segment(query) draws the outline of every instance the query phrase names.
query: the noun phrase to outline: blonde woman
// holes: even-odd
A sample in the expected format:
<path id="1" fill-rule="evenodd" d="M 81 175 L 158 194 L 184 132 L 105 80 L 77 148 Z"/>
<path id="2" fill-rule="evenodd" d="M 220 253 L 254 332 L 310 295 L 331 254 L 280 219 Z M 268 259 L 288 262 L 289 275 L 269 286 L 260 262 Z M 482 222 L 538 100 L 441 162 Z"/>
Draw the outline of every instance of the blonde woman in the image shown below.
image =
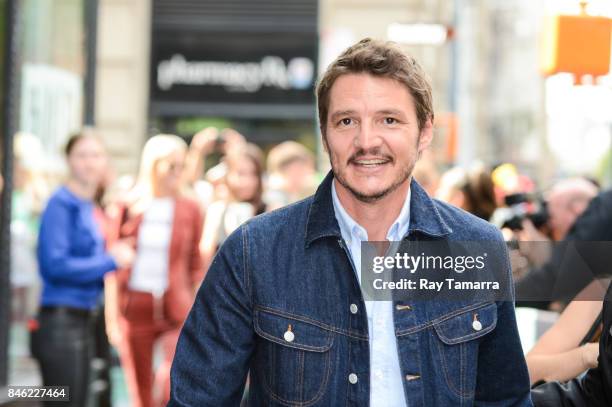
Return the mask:
<path id="1" fill-rule="evenodd" d="M 116 326 L 121 333 L 119 339 L 116 330 L 111 336 L 119 346 L 122 364 L 125 370 L 133 407 L 164 406 L 169 398 L 169 372 L 180 329 L 194 299 L 195 289 L 199 286 L 203 271 L 199 251 L 202 223 L 202 217 L 198 204 L 186 197 L 182 190 L 182 174 L 187 145 L 181 138 L 173 135 L 157 135 L 148 140 L 144 147 L 138 179 L 119 213 L 116 237 L 120 239 L 132 239 L 136 252 L 134 263 L 131 267 L 119 270 L 115 281 L 111 281 L 108 300 L 117 305 L 110 312 L 118 316 Z M 163 347 L 163 362 L 155 373 L 153 369 L 153 351 L 156 343 Z"/>

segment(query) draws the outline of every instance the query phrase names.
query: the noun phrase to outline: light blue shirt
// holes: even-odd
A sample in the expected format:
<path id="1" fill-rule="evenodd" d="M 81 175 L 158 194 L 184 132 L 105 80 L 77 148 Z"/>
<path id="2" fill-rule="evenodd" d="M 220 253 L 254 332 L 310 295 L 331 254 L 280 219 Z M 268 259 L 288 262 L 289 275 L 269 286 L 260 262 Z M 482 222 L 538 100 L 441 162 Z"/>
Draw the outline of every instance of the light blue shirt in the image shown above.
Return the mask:
<path id="1" fill-rule="evenodd" d="M 370 407 L 405 407 L 406 403 L 395 334 L 392 301 L 371 301 L 365 300 L 368 325 L 370 356 Z M 361 286 L 361 242 L 368 240 L 367 231 L 354 220 L 350 216 L 342 206 L 336 192 L 334 180 L 332 184 L 332 198 L 335 215 L 340 227 L 341 234 L 348 247 L 354 265 L 357 278 Z M 408 232 L 410 213 L 410 188 L 403 206 L 398 217 L 393 223 L 389 229 L 386 237 L 388 241 L 400 241 Z"/>

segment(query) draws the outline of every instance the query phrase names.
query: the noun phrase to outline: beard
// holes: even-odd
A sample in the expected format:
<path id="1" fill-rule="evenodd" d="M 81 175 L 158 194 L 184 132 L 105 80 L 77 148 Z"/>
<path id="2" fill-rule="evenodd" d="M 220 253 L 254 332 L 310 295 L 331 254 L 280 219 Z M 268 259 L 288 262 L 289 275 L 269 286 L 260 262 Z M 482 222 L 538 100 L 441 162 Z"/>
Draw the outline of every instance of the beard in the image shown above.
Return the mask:
<path id="1" fill-rule="evenodd" d="M 351 185 L 346 176 L 346 171 L 339 165 L 337 157 L 330 150 L 330 158 L 332 169 L 334 176 L 342 186 L 346 188 L 356 199 L 364 203 L 373 203 L 382 199 L 396 190 L 408 180 L 410 179 L 417 160 L 412 160 L 404 165 L 389 186 L 381 190 L 369 193 L 358 190 L 355 186 Z M 374 156 L 388 161 L 391 166 L 397 162 L 391 155 L 382 153 L 379 148 L 367 150 L 360 149 L 347 160 L 347 165 L 351 165 L 362 156 Z"/>

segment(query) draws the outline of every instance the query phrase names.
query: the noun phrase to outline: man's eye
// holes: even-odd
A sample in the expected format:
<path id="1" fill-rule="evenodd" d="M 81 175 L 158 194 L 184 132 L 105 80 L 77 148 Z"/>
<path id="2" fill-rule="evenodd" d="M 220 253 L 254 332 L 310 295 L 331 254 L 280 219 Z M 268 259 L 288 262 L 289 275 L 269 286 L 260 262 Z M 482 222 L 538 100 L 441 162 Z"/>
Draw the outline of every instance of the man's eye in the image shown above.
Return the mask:
<path id="1" fill-rule="evenodd" d="M 386 117 L 384 120 L 385 124 L 390 124 L 388 125 L 395 124 L 397 123 L 397 120 L 394 118 L 390 117 Z"/>
<path id="2" fill-rule="evenodd" d="M 351 124 L 352 124 L 352 119 L 348 118 L 344 118 L 340 120 L 340 124 L 347 126 Z"/>

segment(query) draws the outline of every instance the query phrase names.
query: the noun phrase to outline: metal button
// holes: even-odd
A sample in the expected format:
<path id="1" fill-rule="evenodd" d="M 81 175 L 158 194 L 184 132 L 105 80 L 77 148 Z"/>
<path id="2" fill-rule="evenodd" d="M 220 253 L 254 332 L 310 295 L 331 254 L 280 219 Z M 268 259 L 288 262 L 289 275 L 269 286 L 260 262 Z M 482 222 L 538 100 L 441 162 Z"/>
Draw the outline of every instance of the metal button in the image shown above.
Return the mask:
<path id="1" fill-rule="evenodd" d="M 358 382 L 358 378 L 356 374 L 354 373 L 350 373 L 348 377 L 349 383 L 354 384 L 356 384 Z"/>
<path id="2" fill-rule="evenodd" d="M 357 314 L 358 310 L 358 306 L 355 304 L 350 304 L 350 312 L 353 314 Z"/>
<path id="3" fill-rule="evenodd" d="M 474 320 L 472 324 L 472 326 L 475 331 L 479 331 L 482 330 L 482 323 L 480 321 L 476 320 Z"/>
<path id="4" fill-rule="evenodd" d="M 295 338 L 295 336 L 292 330 L 292 326 L 293 325 L 289 324 L 287 330 L 284 334 L 283 336 L 286 341 L 288 342 L 292 342 Z"/>
<path id="5" fill-rule="evenodd" d="M 286 331 L 284 334 L 284 339 L 288 342 L 292 342 L 294 340 L 295 336 L 292 331 Z"/>

